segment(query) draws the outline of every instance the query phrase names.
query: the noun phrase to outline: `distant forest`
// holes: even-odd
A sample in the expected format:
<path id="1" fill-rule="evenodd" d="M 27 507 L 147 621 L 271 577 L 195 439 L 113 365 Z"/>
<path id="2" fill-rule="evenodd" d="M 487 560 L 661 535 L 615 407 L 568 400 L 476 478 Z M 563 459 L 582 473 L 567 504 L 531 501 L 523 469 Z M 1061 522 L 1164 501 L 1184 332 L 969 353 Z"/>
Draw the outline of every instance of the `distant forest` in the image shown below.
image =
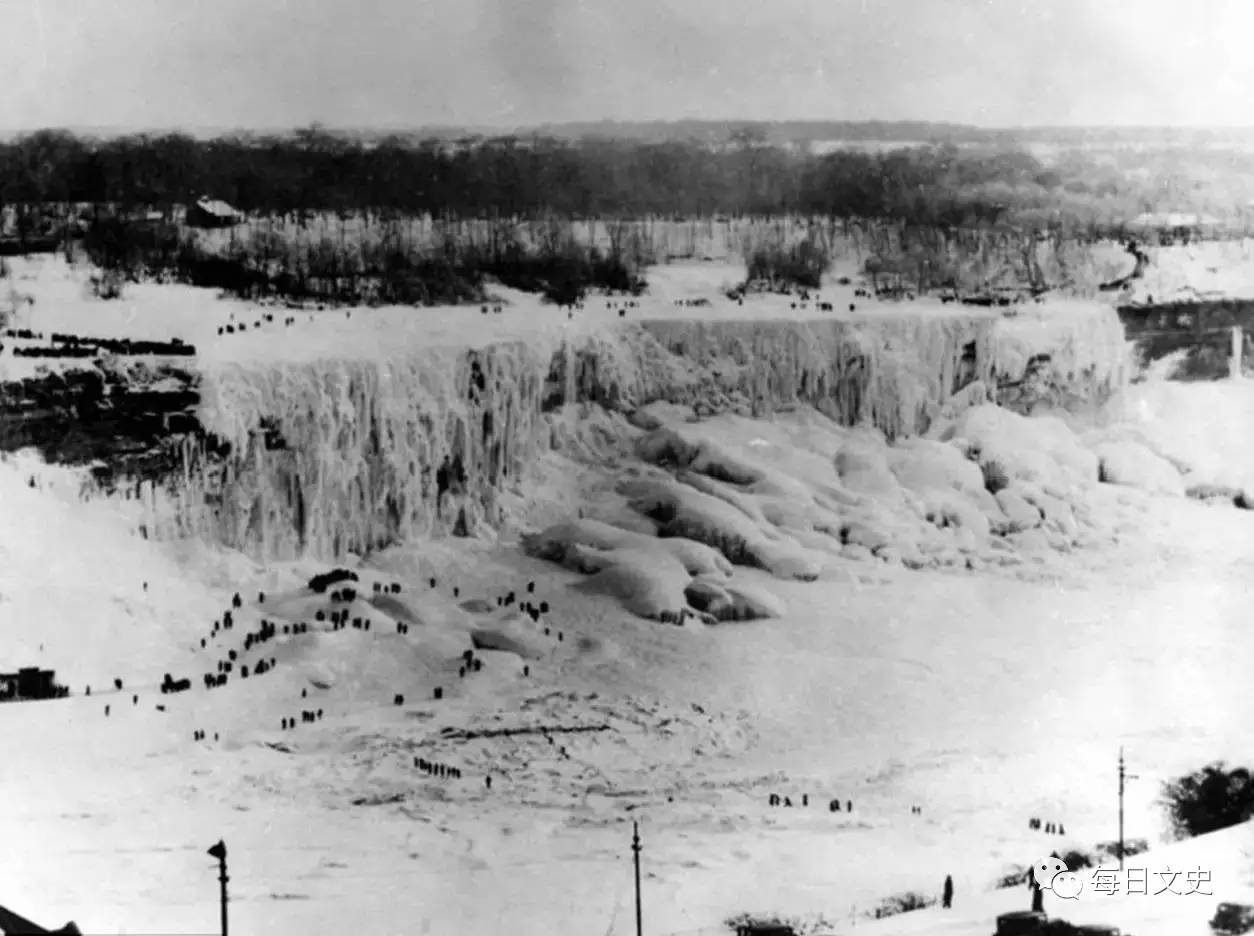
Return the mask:
<path id="1" fill-rule="evenodd" d="M 0 144 L 0 203 L 106 203 L 153 207 L 187 203 L 204 194 L 221 198 L 246 211 L 262 213 L 369 210 L 446 217 L 595 217 L 783 215 L 883 218 L 930 226 L 986 225 L 1001 222 L 1052 227 L 1114 222 L 1155 207 L 1125 174 L 1082 162 L 1044 164 L 1028 153 L 1000 147 L 925 146 L 875 153 L 841 151 L 815 156 L 768 145 L 760 129 L 745 127 L 720 146 L 675 142 L 654 143 L 611 139 L 500 138 L 465 145 L 391 137 L 375 143 L 312 128 L 289 136 L 198 139 L 179 134 L 92 139 L 60 131 L 41 131 Z"/>

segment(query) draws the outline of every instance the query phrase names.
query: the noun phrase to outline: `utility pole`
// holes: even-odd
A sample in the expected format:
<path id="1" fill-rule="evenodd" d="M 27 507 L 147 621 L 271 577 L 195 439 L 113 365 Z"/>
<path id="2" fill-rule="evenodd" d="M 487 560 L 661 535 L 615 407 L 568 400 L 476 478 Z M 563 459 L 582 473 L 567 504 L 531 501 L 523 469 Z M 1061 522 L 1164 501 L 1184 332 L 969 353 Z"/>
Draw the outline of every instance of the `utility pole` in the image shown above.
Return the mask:
<path id="1" fill-rule="evenodd" d="M 640 856 L 641 848 L 638 830 L 638 823 L 633 821 L 633 835 L 632 846 L 635 882 L 635 900 L 636 936 L 642 936 L 642 908 L 640 874 Z"/>
<path id="2" fill-rule="evenodd" d="M 227 884 L 228 880 L 226 864 L 227 851 L 224 843 L 221 839 L 217 844 L 208 849 L 208 854 L 218 859 L 219 863 L 220 898 L 221 926 L 221 936 L 228 936 L 227 902 Z"/>
<path id="3" fill-rule="evenodd" d="M 1125 768 L 1125 764 L 1122 745 L 1119 752 L 1118 772 L 1119 782 L 1119 811 L 1118 815 L 1119 829 L 1118 849 L 1119 867 L 1121 873 L 1124 869 L 1124 855 L 1125 851 L 1124 836 L 1124 807 L 1125 781 L 1129 779 L 1138 779 L 1137 775 L 1127 774 Z"/>

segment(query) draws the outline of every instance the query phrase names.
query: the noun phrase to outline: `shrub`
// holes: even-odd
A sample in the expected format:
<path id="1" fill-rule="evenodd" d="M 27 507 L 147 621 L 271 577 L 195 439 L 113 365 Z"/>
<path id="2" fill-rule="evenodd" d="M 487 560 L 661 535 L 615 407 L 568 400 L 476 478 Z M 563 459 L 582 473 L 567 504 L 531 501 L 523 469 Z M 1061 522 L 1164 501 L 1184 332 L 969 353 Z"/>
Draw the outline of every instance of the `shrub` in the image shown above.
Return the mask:
<path id="1" fill-rule="evenodd" d="M 583 298 L 592 287 L 638 295 L 645 289 L 645 281 L 638 271 L 637 263 L 622 246 L 614 245 L 607 252 L 582 246 L 570 238 L 550 237 L 536 249 L 529 251 L 515 241 L 499 247 L 492 254 L 479 257 L 476 262 L 482 272 L 495 277 L 504 285 L 524 291 L 541 293 L 548 301 L 563 304 L 574 304 Z"/>
<path id="2" fill-rule="evenodd" d="M 1125 839 L 1124 846 L 1124 856 L 1128 857 L 1148 851 L 1149 847 L 1148 840 L 1141 838 Z M 1108 841 L 1097 844 L 1096 855 L 1100 858 L 1107 856 L 1117 858 L 1118 854 L 1118 842 Z"/>
<path id="3" fill-rule="evenodd" d="M 109 300 L 121 298 L 123 292 L 124 276 L 119 270 L 105 269 L 93 274 L 89 281 L 93 296 L 100 299 Z"/>
<path id="4" fill-rule="evenodd" d="M 1066 851 L 1062 854 L 1061 858 L 1068 868 L 1073 871 L 1083 868 L 1090 868 L 1101 862 L 1095 860 L 1095 856 L 1083 851 L 1076 849 Z M 1125 842 L 1125 855 L 1127 850 Z"/>
<path id="5" fill-rule="evenodd" d="M 933 896 L 927 896 L 915 891 L 907 891 L 884 899 L 869 912 L 876 919 L 880 919 L 911 911 L 922 909 L 934 905 L 939 901 Z"/>
<path id="6" fill-rule="evenodd" d="M 1016 887 L 1024 886 L 1031 872 L 1030 866 L 1013 866 L 1012 869 L 1005 872 L 996 880 L 994 887 L 997 889 L 1005 889 Z"/>
<path id="7" fill-rule="evenodd" d="M 738 936 L 751 936 L 768 933 L 772 936 L 796 936 L 796 930 L 791 923 L 775 916 L 756 916 L 751 914 L 743 913 L 725 920 L 725 925 Z"/>
<path id="8" fill-rule="evenodd" d="M 799 936 L 832 932 L 834 927 L 831 922 L 821 915 L 812 915 L 787 917 L 777 914 L 763 914 L 741 913 L 725 920 L 723 925 L 739 936 Z"/>
<path id="9" fill-rule="evenodd" d="M 1191 837 L 1230 827 L 1254 817 L 1254 780 L 1249 769 L 1242 767 L 1227 769 L 1222 762 L 1215 762 L 1187 775 L 1164 783 L 1160 801 L 1167 811 L 1171 829 L 1177 838 Z"/>

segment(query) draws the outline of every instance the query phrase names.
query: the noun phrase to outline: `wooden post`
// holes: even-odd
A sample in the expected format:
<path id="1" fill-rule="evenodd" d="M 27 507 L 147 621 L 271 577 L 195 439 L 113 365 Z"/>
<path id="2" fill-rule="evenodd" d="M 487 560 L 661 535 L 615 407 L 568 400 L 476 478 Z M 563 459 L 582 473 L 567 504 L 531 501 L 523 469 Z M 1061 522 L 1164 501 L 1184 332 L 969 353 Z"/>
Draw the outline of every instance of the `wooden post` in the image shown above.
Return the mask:
<path id="1" fill-rule="evenodd" d="M 1119 781 L 1118 789 L 1119 795 L 1119 808 L 1118 812 L 1119 830 L 1118 848 L 1119 868 L 1121 874 L 1124 869 L 1124 856 L 1125 852 L 1124 835 L 1124 803 L 1125 781 L 1129 779 L 1137 779 L 1136 775 L 1126 773 L 1122 746 L 1119 753 L 1118 773 Z"/>
<path id="2" fill-rule="evenodd" d="M 1119 785 L 1118 790 L 1119 796 L 1118 819 L 1118 856 L 1120 873 L 1124 868 L 1124 802 L 1125 770 L 1122 747 L 1120 749 L 1118 768 Z"/>
<path id="3" fill-rule="evenodd" d="M 642 936 L 642 906 L 640 876 L 640 856 L 641 848 L 637 822 L 633 822 L 633 836 L 632 845 L 634 869 L 635 887 L 636 931 L 636 936 Z"/>

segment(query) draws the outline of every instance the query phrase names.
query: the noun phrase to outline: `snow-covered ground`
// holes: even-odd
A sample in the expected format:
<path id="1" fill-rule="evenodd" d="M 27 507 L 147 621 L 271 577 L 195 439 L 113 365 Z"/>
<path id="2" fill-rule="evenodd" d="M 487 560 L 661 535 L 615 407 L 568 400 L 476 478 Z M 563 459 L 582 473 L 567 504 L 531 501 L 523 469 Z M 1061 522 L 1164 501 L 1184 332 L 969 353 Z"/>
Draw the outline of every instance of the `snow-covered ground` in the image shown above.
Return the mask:
<path id="1" fill-rule="evenodd" d="M 354 930 L 366 933 L 634 933 L 630 823 L 641 823 L 645 932 L 655 935 L 720 931 L 722 920 L 745 911 L 827 919 L 831 931 L 990 934 L 996 913 L 1027 908 L 1026 890 L 991 891 L 999 875 L 1054 851 L 1116 837 L 1116 756 L 1123 745 L 1129 760 L 1128 835 L 1161 840 L 1160 782 L 1216 759 L 1244 760 L 1254 713 L 1246 619 L 1254 561 L 1254 513 L 1103 486 L 1098 506 L 1117 543 L 1054 557 L 1035 579 L 872 566 L 840 581 L 788 582 L 737 570 L 787 603 L 783 618 L 709 628 L 677 628 L 632 617 L 612 602 L 569 587 L 579 576 L 523 556 L 513 542 L 442 541 L 389 550 L 360 565 L 361 589 L 402 582 L 399 604 L 353 605 L 374 626 L 282 636 L 239 659 L 276 658 L 274 671 L 207 691 L 199 680 L 261 620 L 310 622 L 325 602 L 301 588 L 319 564 L 266 568 L 201 544 L 160 544 L 135 537 L 127 503 L 81 502 L 71 473 L 12 458 L 0 465 L 0 665 L 51 665 L 76 693 L 56 702 L 0 705 L 0 903 L 49 926 L 73 918 L 85 932 L 216 932 L 217 868 L 205 850 L 221 837 L 229 848 L 232 931 L 243 934 Z M 1248 826 L 1145 859 L 1206 867 L 1214 895 L 1140 897 L 1104 907 L 1088 896 L 1074 910 L 1137 934 L 1197 932 L 1218 901 L 1252 888 Z M 1140 386 L 1126 404 L 1160 438 L 1219 450 L 1225 463 L 1250 459 L 1229 419 L 1251 407 L 1251 389 L 1238 382 L 1201 388 Z M 862 913 L 907 889 L 935 895 L 947 873 L 955 878 L 957 906 L 869 922 Z M 193 295 L 170 306 L 170 336 L 214 339 L 225 309 Z M 456 652 L 474 629 L 514 633 L 527 655 L 482 650 L 483 670 L 458 678 Z M 534 467 L 535 501 L 554 502 L 590 487 L 569 462 L 553 457 Z M 509 620 L 493 599 L 510 591 L 552 605 L 541 622 Z M 93 304 L 101 317 L 99 335 L 121 335 L 126 305 Z M 413 766 L 415 757 L 461 768 L 461 779 L 435 779 Z M 192 678 L 191 691 L 164 697 L 155 688 L 166 671 Z M 243 600 L 232 632 L 211 632 L 237 591 Z M 35 327 L 55 332 L 57 302 L 38 300 Z M 746 420 L 704 425 L 744 446 Z M 283 731 L 280 719 L 322 708 L 323 720 Z M 1030 816 L 1065 824 L 1065 838 L 1028 830 Z M 767 806 L 771 792 L 790 796 L 792 808 Z M 266 340 L 263 328 L 233 345 Z"/>
<path id="2" fill-rule="evenodd" d="M 1128 800 L 1128 833 L 1155 838 L 1161 822 L 1152 802 L 1160 781 L 1215 758 L 1241 759 L 1254 704 L 1246 689 L 1249 514 L 1175 501 L 1147 506 L 1137 543 L 1100 561 L 1082 555 L 1055 585 L 903 572 L 879 584 L 780 586 L 791 607 L 785 619 L 695 632 L 642 622 L 565 590 L 563 578 L 507 549 L 409 549 L 379 563 L 419 595 L 420 615 L 432 621 L 456 581 L 463 596 L 490 596 L 533 579 L 566 637 L 533 660 L 529 679 L 506 654 L 485 653 L 485 669 L 441 704 L 416 696 L 421 678 L 397 663 L 408 641 L 381 628 L 276 640 L 277 670 L 245 683 L 162 698 L 152 687 L 181 635 L 185 645 L 228 605 L 231 591 L 271 587 L 271 607 L 287 592 L 274 573 L 204 588 L 213 575 L 165 562 L 161 547 L 117 532 L 107 516 L 68 509 L 6 465 L 4 502 L 21 524 L 6 524 L 3 597 L 6 649 L 70 675 L 100 673 L 93 696 L 0 706 L 8 754 L 3 760 L 4 898 L 19 911 L 49 924 L 70 916 L 97 932 L 213 931 L 215 875 L 203 848 L 224 837 L 231 852 L 232 916 L 237 932 L 288 932 L 368 921 L 371 932 L 632 932 L 628 819 L 642 821 L 648 932 L 671 933 L 714 925 L 738 910 L 820 914 L 837 920 L 902 890 L 934 892 L 947 872 L 965 897 L 983 890 L 1005 869 L 1064 845 L 1083 847 L 1115 837 L 1115 753 L 1124 744 L 1134 773 Z M 451 741 L 442 729 L 604 725 L 606 732 Z M 327 711 L 322 723 L 282 732 L 278 720 L 303 710 L 302 687 Z M 430 780 L 411 767 L 414 755 L 464 768 L 461 781 Z M 1211 868 L 1216 894 L 1248 886 L 1249 865 Z M 1028 816 L 1063 821 L 1066 840 L 1028 831 Z M 127 680 L 124 693 L 102 691 L 108 671 Z M 853 814 L 827 812 L 830 798 L 853 799 Z M 767 807 L 769 792 L 790 795 L 793 809 Z M 433 571 L 443 584 L 429 600 L 422 579 Z M 75 554 L 97 557 L 98 573 L 78 566 Z M 250 602 L 236 630 L 263 613 Z M 219 740 L 194 744 L 197 727 Z"/>

